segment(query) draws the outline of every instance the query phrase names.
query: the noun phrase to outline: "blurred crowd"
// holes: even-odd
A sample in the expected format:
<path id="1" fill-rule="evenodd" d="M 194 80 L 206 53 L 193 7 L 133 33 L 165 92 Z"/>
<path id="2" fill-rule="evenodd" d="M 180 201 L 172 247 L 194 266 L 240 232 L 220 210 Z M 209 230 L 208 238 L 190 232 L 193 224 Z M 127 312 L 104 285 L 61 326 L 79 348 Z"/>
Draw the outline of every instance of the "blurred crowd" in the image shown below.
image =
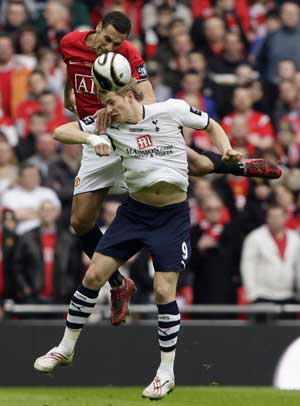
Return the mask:
<path id="1" fill-rule="evenodd" d="M 245 0 L 47 0 L 1 0 L 0 5 L 0 200 L 1 215 L 0 236 L 0 300 L 11 299 L 19 303 L 67 303 L 82 277 L 89 261 L 82 254 L 79 241 L 69 226 L 74 180 L 80 164 L 81 147 L 77 145 L 60 145 L 51 138 L 54 128 L 76 118 L 62 106 L 66 72 L 59 48 L 60 39 L 71 30 L 92 30 L 105 13 L 114 10 L 123 11 L 131 20 L 133 29 L 130 39 L 146 61 L 146 66 L 157 100 L 163 101 L 171 97 L 183 99 L 220 122 L 227 133 L 235 149 L 241 150 L 245 158 L 260 157 L 282 164 L 283 174 L 280 180 L 270 181 L 225 175 L 212 175 L 191 180 L 189 195 L 191 214 L 192 257 L 189 268 L 180 278 L 178 293 L 181 303 L 226 304 L 257 302 L 297 303 L 300 269 L 300 7 L 297 1 Z M 139 290 L 133 299 L 133 303 L 152 303 L 153 266 L 149 255 L 142 250 L 123 267 L 123 271 L 133 277 Z M 206 132 L 185 129 L 184 134 L 188 145 L 198 152 L 214 148 Z M 109 225 L 122 198 L 118 196 L 110 196 L 103 209 L 98 225 L 105 228 Z M 109 295 L 104 292 L 101 300 L 105 301 Z"/>

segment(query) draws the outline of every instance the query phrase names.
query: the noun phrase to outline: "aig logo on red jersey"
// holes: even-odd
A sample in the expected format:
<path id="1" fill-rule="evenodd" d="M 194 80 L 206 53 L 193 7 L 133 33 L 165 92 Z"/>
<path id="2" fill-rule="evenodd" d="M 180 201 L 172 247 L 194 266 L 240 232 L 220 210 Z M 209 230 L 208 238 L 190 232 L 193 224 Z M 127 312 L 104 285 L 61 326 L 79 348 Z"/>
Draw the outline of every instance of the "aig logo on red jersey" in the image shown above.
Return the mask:
<path id="1" fill-rule="evenodd" d="M 76 93 L 83 93 L 96 94 L 94 81 L 93 81 L 92 77 L 88 75 L 76 74 L 75 75 L 75 89 Z"/>
<path id="2" fill-rule="evenodd" d="M 152 139 L 150 135 L 143 135 L 145 136 L 140 136 L 136 138 L 138 147 L 140 150 L 153 146 Z"/>

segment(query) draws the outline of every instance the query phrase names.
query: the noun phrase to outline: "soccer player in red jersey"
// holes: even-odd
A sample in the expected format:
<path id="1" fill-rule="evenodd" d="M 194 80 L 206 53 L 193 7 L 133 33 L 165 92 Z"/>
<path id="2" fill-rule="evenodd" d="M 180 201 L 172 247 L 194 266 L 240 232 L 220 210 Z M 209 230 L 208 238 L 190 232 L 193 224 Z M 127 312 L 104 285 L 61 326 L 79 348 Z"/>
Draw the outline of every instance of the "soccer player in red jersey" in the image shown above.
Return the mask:
<path id="1" fill-rule="evenodd" d="M 138 84 L 145 96 L 145 103 L 154 103 L 155 99 L 151 84 L 148 80 L 143 60 L 135 48 L 127 40 L 131 26 L 129 19 L 121 12 L 111 12 L 104 17 L 103 21 L 98 24 L 95 31 L 74 31 L 69 33 L 62 38 L 60 45 L 62 55 L 67 67 L 67 81 L 65 89 L 65 107 L 69 110 L 77 113 L 80 119 L 94 114 L 102 107 L 97 98 L 96 89 L 91 74 L 91 67 L 97 56 L 110 51 L 119 53 L 128 59 L 132 69 L 132 76 L 138 80 Z M 83 158 L 80 170 L 75 180 L 74 196 L 71 219 L 71 223 L 81 240 L 85 253 L 91 258 L 96 247 L 102 235 L 96 223 L 102 203 L 109 190 L 122 176 L 121 166 L 117 159 L 111 157 L 99 158 L 95 153 L 92 147 L 83 146 Z M 116 325 L 124 320 L 128 306 L 128 301 L 134 290 L 134 283 L 129 279 L 124 278 L 117 271 L 109 280 L 112 290 L 112 323 Z M 124 189 L 121 179 L 117 191 Z M 75 98 L 75 104 L 72 98 L 72 90 Z"/>
<path id="2" fill-rule="evenodd" d="M 97 56 L 107 52 L 118 52 L 128 59 L 132 70 L 132 76 L 138 80 L 138 85 L 144 95 L 144 104 L 155 103 L 155 97 L 144 66 L 144 61 L 136 50 L 127 40 L 131 27 L 129 19 L 122 12 L 112 12 L 107 14 L 97 26 L 95 31 L 73 31 L 62 38 L 60 45 L 64 61 L 67 66 L 67 82 L 65 90 L 65 108 L 77 113 L 80 119 L 94 114 L 102 107 L 97 98 L 96 88 L 91 75 L 91 67 Z M 110 156 L 99 158 L 91 145 L 83 145 L 83 157 L 78 175 L 75 180 L 74 196 L 71 219 L 71 223 L 81 240 L 85 253 L 91 258 L 102 235 L 96 224 L 100 208 L 110 188 L 116 186 L 118 191 L 124 189 L 121 165 L 118 158 Z M 246 161 L 230 165 L 223 163 L 221 155 L 208 151 L 200 155 L 188 148 L 189 169 L 192 176 L 201 176 L 210 172 L 225 173 L 248 176 L 274 176 L 278 177 L 279 168 L 262 167 L 261 160 L 257 163 L 252 160 L 251 165 Z M 134 283 L 129 279 L 123 278 L 121 274 L 117 271 L 109 280 L 112 290 L 112 324 L 117 325 L 124 321 L 128 308 L 128 302 L 134 290 Z M 101 127 L 105 126 L 107 116 L 103 115 Z M 71 91 L 74 91 L 75 105 L 72 99 Z"/>

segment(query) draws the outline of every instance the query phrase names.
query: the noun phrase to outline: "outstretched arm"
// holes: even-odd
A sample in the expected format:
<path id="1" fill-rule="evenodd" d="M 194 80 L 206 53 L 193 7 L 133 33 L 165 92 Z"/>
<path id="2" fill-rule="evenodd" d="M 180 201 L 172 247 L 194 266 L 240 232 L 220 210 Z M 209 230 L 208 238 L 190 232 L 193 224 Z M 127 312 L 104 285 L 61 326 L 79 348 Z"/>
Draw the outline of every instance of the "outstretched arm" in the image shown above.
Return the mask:
<path id="1" fill-rule="evenodd" d="M 82 131 L 79 126 L 78 122 L 73 122 L 62 125 L 55 129 L 54 134 L 54 139 L 62 143 L 67 144 L 85 144 L 92 145 L 95 149 L 96 153 L 101 156 L 106 155 L 110 155 L 112 151 L 111 144 L 107 136 L 103 135 L 100 136 L 95 134 Z"/>
<path id="2" fill-rule="evenodd" d="M 65 86 L 64 91 L 64 107 L 68 110 L 74 113 L 76 113 L 76 109 L 75 100 L 73 100 L 73 96 L 72 92 L 73 92 L 71 85 L 70 79 L 68 75 L 69 74 L 67 74 Z"/>
<path id="3" fill-rule="evenodd" d="M 215 145 L 222 156 L 222 160 L 229 162 L 236 162 L 243 158 L 240 152 L 236 151 L 232 148 L 231 144 L 225 132 L 221 126 L 214 120 L 210 118 L 209 124 L 206 130 L 211 137 L 214 145 Z"/>

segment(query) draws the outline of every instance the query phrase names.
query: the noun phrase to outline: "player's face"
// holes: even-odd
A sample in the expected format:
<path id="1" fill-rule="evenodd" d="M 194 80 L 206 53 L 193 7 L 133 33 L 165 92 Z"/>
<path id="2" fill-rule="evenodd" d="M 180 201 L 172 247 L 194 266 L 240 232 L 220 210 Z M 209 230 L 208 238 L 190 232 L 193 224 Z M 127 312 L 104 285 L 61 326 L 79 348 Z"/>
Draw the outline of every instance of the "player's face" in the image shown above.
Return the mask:
<path id="1" fill-rule="evenodd" d="M 101 102 L 103 103 L 107 110 L 107 112 L 110 116 L 112 121 L 119 123 L 125 123 L 128 119 L 130 111 L 128 100 L 127 101 L 125 96 L 125 98 L 113 92 L 108 92 L 104 94 L 102 92 L 101 95 Z"/>
<path id="2" fill-rule="evenodd" d="M 94 45 L 95 51 L 98 56 L 103 54 L 103 53 L 116 51 L 121 45 L 123 41 L 127 38 L 127 35 L 119 32 L 111 25 L 109 25 L 102 29 L 101 23 L 96 26 L 96 33 Z"/>

